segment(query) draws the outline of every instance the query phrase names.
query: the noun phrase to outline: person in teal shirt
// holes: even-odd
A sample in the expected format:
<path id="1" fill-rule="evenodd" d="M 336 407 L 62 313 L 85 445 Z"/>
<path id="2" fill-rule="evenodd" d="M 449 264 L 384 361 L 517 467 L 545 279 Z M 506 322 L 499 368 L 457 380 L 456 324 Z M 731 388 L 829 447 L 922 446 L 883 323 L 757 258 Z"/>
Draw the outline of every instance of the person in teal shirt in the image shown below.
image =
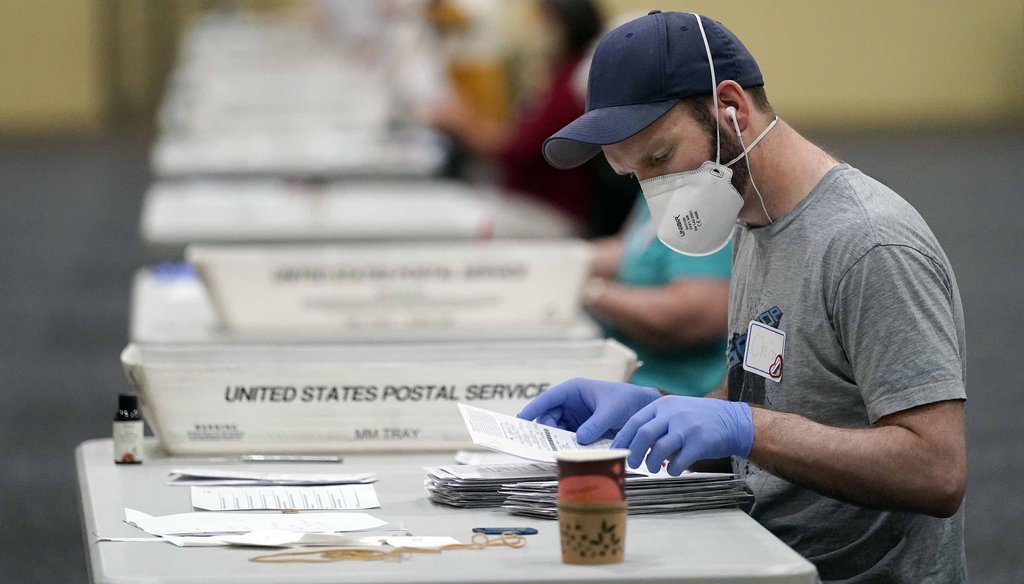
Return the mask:
<path id="1" fill-rule="evenodd" d="M 583 288 L 583 304 L 602 325 L 607 334 L 633 349 L 643 363 L 631 380 L 633 384 L 651 386 L 670 394 L 702 396 L 716 389 L 724 378 L 727 364 L 725 356 L 728 307 L 728 285 L 731 272 L 732 250 L 731 243 L 716 253 L 706 257 L 690 257 L 673 252 L 658 240 L 646 203 L 640 196 L 620 236 L 595 241 L 597 259 L 592 277 Z"/>

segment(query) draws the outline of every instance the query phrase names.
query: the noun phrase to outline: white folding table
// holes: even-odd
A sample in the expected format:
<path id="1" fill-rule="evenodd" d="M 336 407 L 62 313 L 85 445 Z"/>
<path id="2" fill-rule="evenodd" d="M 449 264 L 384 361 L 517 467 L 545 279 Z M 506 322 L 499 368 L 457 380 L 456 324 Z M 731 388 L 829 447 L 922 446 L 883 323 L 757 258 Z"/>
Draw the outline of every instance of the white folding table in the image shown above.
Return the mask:
<path id="1" fill-rule="evenodd" d="M 626 560 L 623 564 L 596 566 L 568 565 L 561 563 L 557 522 L 512 516 L 498 509 L 469 510 L 433 505 L 423 490 L 424 466 L 453 464 L 453 453 L 346 455 L 342 464 L 294 463 L 271 465 L 169 459 L 151 451 L 143 465 L 115 465 L 112 461 L 112 442 L 108 439 L 84 441 L 75 451 L 85 540 L 91 579 L 98 583 L 216 582 L 221 583 L 300 583 L 361 582 L 374 584 L 451 583 L 600 583 L 623 582 L 778 583 L 809 584 L 817 581 L 814 567 L 740 510 L 715 510 L 653 516 L 630 516 L 627 529 Z M 469 542 L 474 526 L 532 526 L 539 530 L 522 549 L 451 550 L 436 554 L 417 554 L 404 561 L 347 561 L 318 564 L 270 564 L 250 562 L 250 558 L 268 550 L 249 548 L 179 548 L 167 543 L 98 542 L 97 537 L 147 537 L 145 533 L 122 522 L 126 506 L 157 516 L 190 511 L 189 488 L 165 485 L 169 469 L 185 465 L 243 466 L 249 470 L 362 472 L 373 471 L 379 476 L 376 488 L 382 507 L 369 512 L 386 521 L 400 523 L 415 535 L 445 535 Z"/>

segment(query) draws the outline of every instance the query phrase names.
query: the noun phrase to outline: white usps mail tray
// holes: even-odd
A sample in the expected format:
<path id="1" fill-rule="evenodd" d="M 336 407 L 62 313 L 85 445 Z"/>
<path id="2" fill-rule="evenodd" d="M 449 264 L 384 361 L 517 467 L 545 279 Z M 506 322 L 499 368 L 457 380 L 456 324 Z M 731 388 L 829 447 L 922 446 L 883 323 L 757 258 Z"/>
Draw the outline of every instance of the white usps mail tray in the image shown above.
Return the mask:
<path id="1" fill-rule="evenodd" d="M 253 132 L 190 136 L 161 136 L 154 143 L 150 157 L 150 166 L 155 176 L 162 178 L 265 176 L 308 178 L 421 178 L 437 175 L 445 160 L 444 139 L 437 131 L 418 127 L 392 132 L 383 132 L 372 130 L 320 130 L 301 132 Z"/>
<path id="2" fill-rule="evenodd" d="M 289 330 L 265 332 L 228 330 L 220 327 L 204 285 L 193 272 L 158 268 L 139 270 L 134 277 L 130 317 L 130 340 L 137 343 L 206 344 L 340 344 L 499 341 L 551 341 L 600 339 L 603 335 L 601 329 L 590 317 L 581 312 L 573 322 L 565 324 L 515 326 L 435 327 L 328 329 L 311 331 Z"/>
<path id="3" fill-rule="evenodd" d="M 578 319 L 580 289 L 589 272 L 592 256 L 591 246 L 580 240 L 502 241 L 466 243 L 401 243 L 336 246 L 190 246 L 185 255 L 203 280 L 222 325 L 229 330 L 246 331 L 460 328 L 495 326 L 566 325 Z"/>
<path id="4" fill-rule="evenodd" d="M 163 181 L 154 183 L 146 193 L 140 225 L 142 237 L 148 243 L 162 245 L 197 243 L 310 242 L 398 239 L 471 239 L 486 236 L 494 222 L 493 212 L 480 191 L 453 181 L 349 181 L 321 187 L 270 179 L 230 180 Z"/>
<path id="5" fill-rule="evenodd" d="M 120 355 L 126 374 L 139 394 L 144 415 L 164 449 L 173 454 L 264 453 L 445 450 L 473 446 L 456 404 L 461 402 L 512 415 L 546 389 L 573 376 L 625 382 L 637 368 L 636 354 L 613 340 L 599 341 L 345 346 L 259 345 L 162 345 L 130 344 Z"/>

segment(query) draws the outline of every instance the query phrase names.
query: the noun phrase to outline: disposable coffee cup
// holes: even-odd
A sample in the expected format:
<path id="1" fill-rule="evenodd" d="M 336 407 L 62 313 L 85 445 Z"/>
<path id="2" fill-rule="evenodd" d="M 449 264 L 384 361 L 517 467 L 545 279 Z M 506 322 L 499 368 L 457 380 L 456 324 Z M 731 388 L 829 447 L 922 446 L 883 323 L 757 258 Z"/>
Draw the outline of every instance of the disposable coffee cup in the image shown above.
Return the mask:
<path id="1" fill-rule="evenodd" d="M 624 556 L 627 507 L 624 488 L 626 448 L 606 450 L 584 450 L 559 452 L 555 454 L 558 467 L 558 510 L 562 560 L 569 564 L 606 564 L 623 562 Z"/>

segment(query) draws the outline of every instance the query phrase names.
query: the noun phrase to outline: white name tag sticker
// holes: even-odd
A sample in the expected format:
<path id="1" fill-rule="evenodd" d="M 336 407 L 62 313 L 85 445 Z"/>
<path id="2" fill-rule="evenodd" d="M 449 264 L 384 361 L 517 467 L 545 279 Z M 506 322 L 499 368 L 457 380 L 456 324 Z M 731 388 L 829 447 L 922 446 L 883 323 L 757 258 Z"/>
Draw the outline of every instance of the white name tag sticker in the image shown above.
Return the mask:
<path id="1" fill-rule="evenodd" d="M 785 332 L 756 321 L 751 321 L 748 326 L 746 345 L 743 363 L 743 369 L 777 382 L 782 380 L 785 351 Z"/>

